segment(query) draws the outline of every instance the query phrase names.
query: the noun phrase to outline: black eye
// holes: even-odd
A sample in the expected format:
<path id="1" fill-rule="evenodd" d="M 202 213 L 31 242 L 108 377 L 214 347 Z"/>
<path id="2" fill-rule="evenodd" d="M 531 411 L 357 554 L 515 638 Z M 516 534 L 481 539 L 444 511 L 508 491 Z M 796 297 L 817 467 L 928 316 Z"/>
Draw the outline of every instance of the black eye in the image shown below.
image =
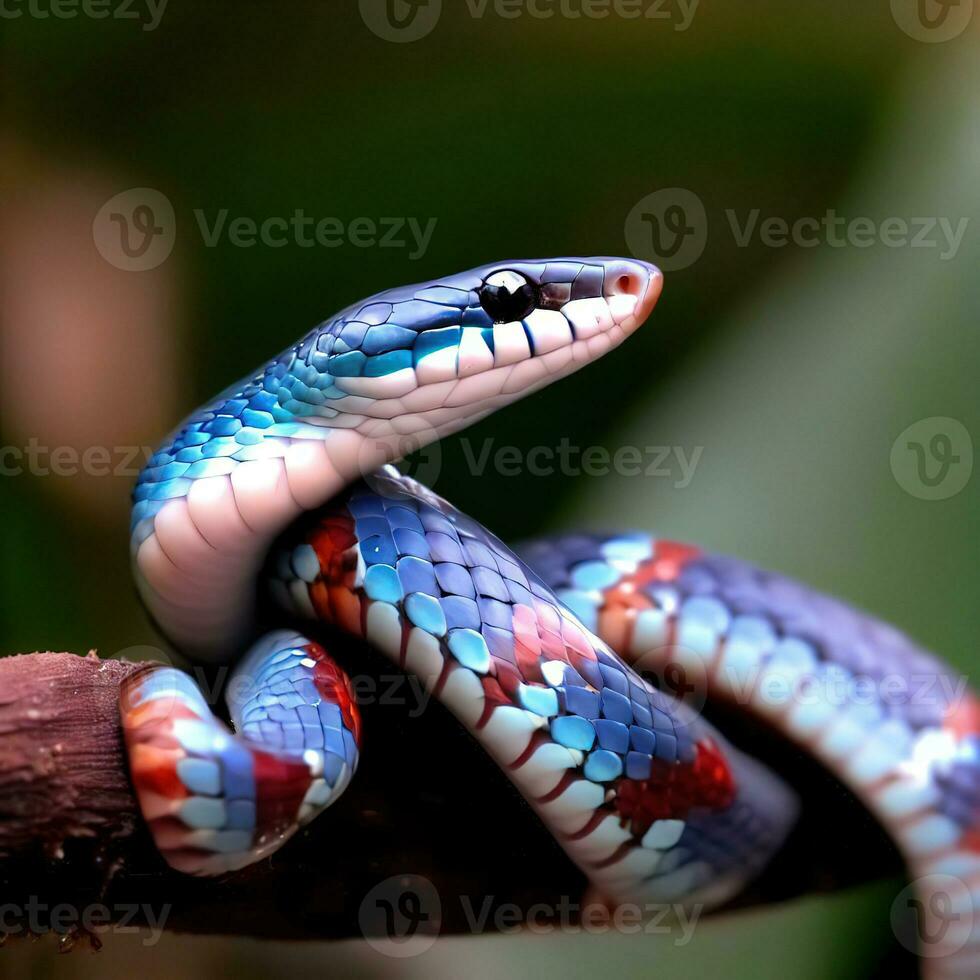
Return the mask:
<path id="1" fill-rule="evenodd" d="M 538 304 L 538 295 L 537 288 L 523 276 L 516 272 L 507 270 L 494 273 L 488 277 L 478 293 L 482 307 L 495 322 L 509 322 L 519 320 L 528 315 Z"/>

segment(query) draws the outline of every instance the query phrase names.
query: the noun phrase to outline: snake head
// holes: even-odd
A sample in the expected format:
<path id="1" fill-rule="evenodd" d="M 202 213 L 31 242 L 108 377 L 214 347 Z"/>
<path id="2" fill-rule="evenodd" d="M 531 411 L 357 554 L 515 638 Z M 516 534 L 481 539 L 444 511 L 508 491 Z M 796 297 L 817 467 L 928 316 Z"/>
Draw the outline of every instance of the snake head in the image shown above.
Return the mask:
<path id="1" fill-rule="evenodd" d="M 663 276 L 653 265 L 630 259 L 597 257 L 501 262 L 423 283 L 391 289 L 351 306 L 307 337 L 296 354 L 323 377 L 328 375 L 334 392 L 352 396 L 343 409 L 371 418 L 390 419 L 397 415 L 403 428 L 411 418 L 445 433 L 597 358 L 620 342 L 647 317 L 660 294 Z"/>
<path id="2" fill-rule="evenodd" d="M 131 545 L 147 605 L 179 646 L 209 656 L 234 650 L 248 632 L 255 579 L 267 546 L 302 510 L 319 507 L 353 481 L 601 356 L 645 320 L 659 295 L 663 278 L 652 265 L 620 258 L 563 259 L 503 262 L 420 284 L 391 289 L 348 307 L 192 414 L 164 442 L 142 470 L 133 494 Z M 195 541 L 194 577 L 167 556 L 162 540 L 178 554 L 188 540 Z M 248 529 L 247 547 L 239 535 Z"/>

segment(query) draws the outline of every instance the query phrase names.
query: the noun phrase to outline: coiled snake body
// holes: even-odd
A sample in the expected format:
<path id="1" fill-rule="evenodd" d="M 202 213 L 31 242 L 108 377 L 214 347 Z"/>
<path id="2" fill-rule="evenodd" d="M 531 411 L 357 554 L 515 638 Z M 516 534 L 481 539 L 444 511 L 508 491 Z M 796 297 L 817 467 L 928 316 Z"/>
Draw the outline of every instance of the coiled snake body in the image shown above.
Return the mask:
<path id="1" fill-rule="evenodd" d="M 204 876 L 234 870 L 265 856 L 338 797 L 356 771 L 361 721 L 347 678 L 321 645 L 283 629 L 255 639 L 254 603 L 259 587 L 288 613 L 325 621 L 365 640 L 422 680 L 496 760 L 599 892 L 611 902 L 662 900 L 719 904 L 737 894 L 775 855 L 798 815 L 797 798 L 774 772 L 734 748 L 687 703 L 651 686 L 640 674 L 679 665 L 696 690 L 736 704 L 809 750 L 838 776 L 890 831 L 919 882 L 923 909 L 933 915 L 937 881 L 958 881 L 955 921 L 927 962 L 950 975 L 980 976 L 980 942 L 972 920 L 980 898 L 980 714 L 973 696 L 957 687 L 949 670 L 890 627 L 776 575 L 644 534 L 567 536 L 531 544 L 520 558 L 482 526 L 388 464 L 407 449 L 446 435 L 605 353 L 645 320 L 660 294 L 661 276 L 651 265 L 612 257 L 502 263 L 419 285 L 388 290 L 344 310 L 184 422 L 149 461 L 135 489 L 132 528 L 133 565 L 145 603 L 165 634 L 187 655 L 212 662 L 236 657 L 251 643 L 228 687 L 234 735 L 217 718 L 186 674 L 161 666 L 135 675 L 124 692 L 122 710 L 133 781 L 158 848 L 174 869 Z M 884 681 L 917 674 L 944 679 L 926 705 Z"/>

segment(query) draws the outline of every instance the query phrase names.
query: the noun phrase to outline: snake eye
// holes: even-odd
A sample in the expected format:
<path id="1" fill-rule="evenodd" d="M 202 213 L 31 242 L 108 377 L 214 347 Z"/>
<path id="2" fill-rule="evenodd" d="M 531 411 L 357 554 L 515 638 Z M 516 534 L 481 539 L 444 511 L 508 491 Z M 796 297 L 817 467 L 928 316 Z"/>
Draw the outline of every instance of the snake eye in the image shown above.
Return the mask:
<path id="1" fill-rule="evenodd" d="M 484 310 L 496 322 L 509 322 L 519 320 L 528 315 L 538 304 L 538 289 L 522 275 L 513 271 L 507 270 L 493 273 L 486 280 L 479 292 L 479 299 Z"/>

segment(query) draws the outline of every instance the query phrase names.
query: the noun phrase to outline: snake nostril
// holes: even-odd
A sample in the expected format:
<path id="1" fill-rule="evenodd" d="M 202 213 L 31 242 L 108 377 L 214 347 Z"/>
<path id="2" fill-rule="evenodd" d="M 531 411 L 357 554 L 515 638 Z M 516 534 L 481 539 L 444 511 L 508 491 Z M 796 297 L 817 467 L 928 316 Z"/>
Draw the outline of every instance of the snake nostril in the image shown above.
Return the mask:
<path id="1" fill-rule="evenodd" d="M 646 295 L 651 279 L 659 273 L 654 267 L 643 262 L 624 259 L 609 261 L 606 270 L 606 298 L 621 297 L 630 297 L 638 301 Z"/>
<path id="2" fill-rule="evenodd" d="M 645 293 L 649 277 L 645 271 L 639 269 L 635 270 L 622 271 L 612 282 L 609 296 L 631 296 L 638 299 Z"/>
<path id="3" fill-rule="evenodd" d="M 604 295 L 615 323 L 630 323 L 633 327 L 644 321 L 659 297 L 662 278 L 657 268 L 639 260 L 616 259 L 606 265 L 606 284 Z"/>

